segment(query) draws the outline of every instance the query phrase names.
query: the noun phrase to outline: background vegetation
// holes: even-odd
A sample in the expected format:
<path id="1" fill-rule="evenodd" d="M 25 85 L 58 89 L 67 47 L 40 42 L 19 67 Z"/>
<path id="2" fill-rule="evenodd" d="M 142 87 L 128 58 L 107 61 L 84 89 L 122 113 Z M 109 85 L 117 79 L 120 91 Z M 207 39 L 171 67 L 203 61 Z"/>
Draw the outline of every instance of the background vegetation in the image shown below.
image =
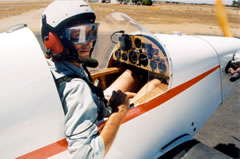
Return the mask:
<path id="1" fill-rule="evenodd" d="M 233 1 L 232 6 L 235 7 L 236 7 L 240 8 L 240 1 Z"/>

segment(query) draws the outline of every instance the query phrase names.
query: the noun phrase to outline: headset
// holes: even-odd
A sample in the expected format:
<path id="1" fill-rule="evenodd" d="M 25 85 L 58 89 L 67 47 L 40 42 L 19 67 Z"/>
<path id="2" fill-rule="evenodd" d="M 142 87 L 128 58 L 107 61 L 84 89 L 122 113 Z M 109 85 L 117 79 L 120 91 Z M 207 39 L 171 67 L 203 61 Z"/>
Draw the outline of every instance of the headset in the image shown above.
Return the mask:
<path id="1" fill-rule="evenodd" d="M 63 46 L 59 39 L 57 35 L 51 32 L 49 32 L 48 36 L 45 36 L 44 39 L 44 44 L 47 50 L 51 50 L 53 54 L 54 54 L 58 55 L 62 53 L 64 49 L 63 50 Z"/>

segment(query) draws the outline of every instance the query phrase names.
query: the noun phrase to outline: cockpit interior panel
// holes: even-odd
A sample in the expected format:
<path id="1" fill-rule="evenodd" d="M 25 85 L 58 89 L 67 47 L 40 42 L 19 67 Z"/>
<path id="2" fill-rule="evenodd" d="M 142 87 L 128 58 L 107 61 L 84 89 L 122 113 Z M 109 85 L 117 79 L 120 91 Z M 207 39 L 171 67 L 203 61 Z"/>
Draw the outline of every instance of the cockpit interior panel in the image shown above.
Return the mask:
<path id="1" fill-rule="evenodd" d="M 116 46 L 113 52 L 113 60 L 118 61 L 121 63 L 132 65 L 139 68 L 144 69 L 153 73 L 159 74 L 164 77 L 169 78 L 169 64 L 168 59 L 166 55 L 166 53 L 162 46 L 155 40 L 147 36 L 141 35 L 131 35 L 123 34 L 119 39 L 119 41 Z"/>

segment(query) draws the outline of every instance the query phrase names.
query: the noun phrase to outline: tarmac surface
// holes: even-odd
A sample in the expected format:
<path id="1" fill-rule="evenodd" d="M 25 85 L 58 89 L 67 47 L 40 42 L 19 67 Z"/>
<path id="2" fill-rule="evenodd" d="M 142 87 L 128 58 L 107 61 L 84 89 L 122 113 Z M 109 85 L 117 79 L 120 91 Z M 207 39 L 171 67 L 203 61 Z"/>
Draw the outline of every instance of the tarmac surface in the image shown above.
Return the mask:
<path id="1" fill-rule="evenodd" d="M 200 130 L 195 137 L 198 141 L 200 141 L 206 145 L 224 153 L 229 156 L 235 159 L 240 159 L 240 80 L 239 80 L 234 88 L 232 92 L 226 99 L 222 105 L 220 105 L 218 109 Z"/>

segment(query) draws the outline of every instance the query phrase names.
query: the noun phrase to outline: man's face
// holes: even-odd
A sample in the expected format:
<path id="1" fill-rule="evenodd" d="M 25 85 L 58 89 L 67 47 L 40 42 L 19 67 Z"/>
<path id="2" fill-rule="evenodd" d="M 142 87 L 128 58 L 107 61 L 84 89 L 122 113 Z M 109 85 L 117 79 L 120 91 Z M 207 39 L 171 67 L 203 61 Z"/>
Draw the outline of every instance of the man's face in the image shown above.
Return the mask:
<path id="1" fill-rule="evenodd" d="M 94 24 L 83 24 L 74 26 L 70 28 L 66 29 L 66 35 L 68 38 L 73 44 L 78 53 L 79 59 L 87 58 L 90 56 L 90 52 L 93 45 L 93 43 L 96 39 L 97 35 L 97 31 L 98 25 L 97 23 L 92 23 Z"/>
<path id="2" fill-rule="evenodd" d="M 92 47 L 93 43 L 93 40 L 90 40 L 88 43 L 84 44 L 73 44 L 73 45 L 77 51 L 79 59 L 89 58 L 90 56 L 90 51 Z"/>

